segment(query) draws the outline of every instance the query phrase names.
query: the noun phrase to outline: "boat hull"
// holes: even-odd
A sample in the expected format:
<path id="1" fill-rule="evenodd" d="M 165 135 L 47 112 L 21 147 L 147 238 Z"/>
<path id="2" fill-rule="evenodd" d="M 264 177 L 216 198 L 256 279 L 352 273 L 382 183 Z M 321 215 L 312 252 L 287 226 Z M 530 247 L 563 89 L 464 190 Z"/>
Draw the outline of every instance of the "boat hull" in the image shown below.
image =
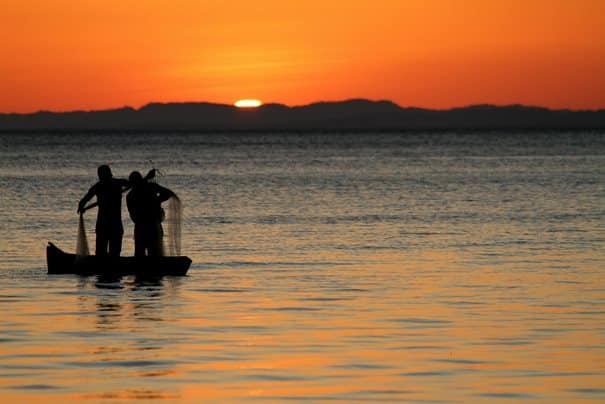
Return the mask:
<path id="1" fill-rule="evenodd" d="M 136 257 L 82 256 L 66 253 L 53 244 L 49 242 L 47 249 L 47 258 L 48 274 L 68 274 L 117 276 L 128 275 L 151 276 L 185 276 L 192 262 L 189 258 L 184 256 L 170 257 Z"/>

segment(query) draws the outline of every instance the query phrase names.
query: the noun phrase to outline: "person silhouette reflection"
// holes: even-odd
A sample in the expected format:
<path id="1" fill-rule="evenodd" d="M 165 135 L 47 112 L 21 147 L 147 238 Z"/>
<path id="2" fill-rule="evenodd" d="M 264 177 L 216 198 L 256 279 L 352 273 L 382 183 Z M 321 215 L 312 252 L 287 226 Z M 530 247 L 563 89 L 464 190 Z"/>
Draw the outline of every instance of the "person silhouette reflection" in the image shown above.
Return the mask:
<path id="1" fill-rule="evenodd" d="M 135 256 L 158 256 L 163 255 L 162 245 L 163 231 L 161 223 L 164 217 L 164 212 L 161 206 L 161 203 L 176 195 L 172 191 L 153 182 L 146 181 L 138 171 L 133 171 L 129 176 L 130 184 L 132 188 L 127 195 L 127 205 L 130 216 L 135 225 L 134 231 L 135 251 Z"/>
<path id="2" fill-rule="evenodd" d="M 82 213 L 85 209 L 86 203 L 96 196 L 98 207 L 98 211 L 95 231 L 96 235 L 95 252 L 96 256 L 119 256 L 122 248 L 123 228 L 121 217 L 121 206 L 122 192 L 129 187 L 129 180 L 114 178 L 109 165 L 100 165 L 97 170 L 99 181 L 93 185 L 79 202 L 77 212 Z"/>

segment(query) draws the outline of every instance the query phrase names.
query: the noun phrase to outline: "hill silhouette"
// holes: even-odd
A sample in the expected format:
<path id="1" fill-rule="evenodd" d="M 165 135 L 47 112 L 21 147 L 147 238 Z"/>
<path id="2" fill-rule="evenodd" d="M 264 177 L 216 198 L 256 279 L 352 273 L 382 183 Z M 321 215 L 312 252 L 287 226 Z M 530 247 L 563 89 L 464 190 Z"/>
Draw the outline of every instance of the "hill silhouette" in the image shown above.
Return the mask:
<path id="1" fill-rule="evenodd" d="M 421 130 L 446 129 L 605 129 L 605 110 L 585 111 L 557 110 L 519 105 L 502 106 L 480 105 L 444 110 L 436 110 L 417 108 L 403 108 L 390 101 L 373 101 L 362 99 L 356 99 L 338 102 L 322 102 L 301 106 L 290 107 L 280 104 L 267 104 L 255 109 L 241 109 L 230 105 L 201 102 L 197 103 L 150 103 L 138 109 L 127 107 L 116 109 L 93 111 L 54 112 L 42 111 L 30 114 L 0 114 L 0 131 L 29 130 L 159 130 L 214 131 L 254 131 L 269 130 L 273 131 L 350 130 Z"/>

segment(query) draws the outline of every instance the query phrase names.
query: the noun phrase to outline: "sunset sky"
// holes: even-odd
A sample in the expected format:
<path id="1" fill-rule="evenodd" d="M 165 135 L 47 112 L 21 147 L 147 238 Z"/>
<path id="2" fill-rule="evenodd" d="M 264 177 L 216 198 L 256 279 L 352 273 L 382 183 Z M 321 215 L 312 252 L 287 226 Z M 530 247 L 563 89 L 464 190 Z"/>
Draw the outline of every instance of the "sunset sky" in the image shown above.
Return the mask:
<path id="1" fill-rule="evenodd" d="M 137 108 L 151 101 L 204 101 L 230 103 L 245 97 L 296 105 L 318 101 L 354 98 L 389 99 L 403 106 L 442 108 L 481 103 L 506 104 L 519 103 L 559 108 L 592 109 L 605 107 L 605 0 L 308 0 L 304 1 L 262 0 L 247 1 L 235 0 L 3 0 L 0 10 L 0 112 L 30 112 L 41 110 L 105 109 L 129 105 Z"/>

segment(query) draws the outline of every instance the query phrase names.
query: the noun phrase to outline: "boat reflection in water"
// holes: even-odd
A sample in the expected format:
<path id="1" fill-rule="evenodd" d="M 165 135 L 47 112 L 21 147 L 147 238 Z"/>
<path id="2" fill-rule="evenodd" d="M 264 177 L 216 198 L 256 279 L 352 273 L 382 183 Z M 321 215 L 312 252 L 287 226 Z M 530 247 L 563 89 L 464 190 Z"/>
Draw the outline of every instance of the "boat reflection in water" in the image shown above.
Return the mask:
<path id="1" fill-rule="evenodd" d="M 72 331 L 81 341 L 85 341 L 87 354 L 70 365 L 76 368 L 96 369 L 100 377 L 121 374 L 130 381 L 110 392 L 82 394 L 79 398 L 96 399 L 118 398 L 123 399 L 157 399 L 176 398 L 167 385 L 160 383 L 154 388 L 142 388 L 141 384 L 147 385 L 148 381 L 177 374 L 181 365 L 180 361 L 170 356 L 170 348 L 174 343 L 174 335 L 167 332 L 166 324 L 178 315 L 178 305 L 174 303 L 181 300 L 179 289 L 182 283 L 182 278 L 174 277 L 151 277 L 103 275 L 79 277 L 77 294 L 79 302 L 80 322 L 91 325 L 84 330 Z"/>

